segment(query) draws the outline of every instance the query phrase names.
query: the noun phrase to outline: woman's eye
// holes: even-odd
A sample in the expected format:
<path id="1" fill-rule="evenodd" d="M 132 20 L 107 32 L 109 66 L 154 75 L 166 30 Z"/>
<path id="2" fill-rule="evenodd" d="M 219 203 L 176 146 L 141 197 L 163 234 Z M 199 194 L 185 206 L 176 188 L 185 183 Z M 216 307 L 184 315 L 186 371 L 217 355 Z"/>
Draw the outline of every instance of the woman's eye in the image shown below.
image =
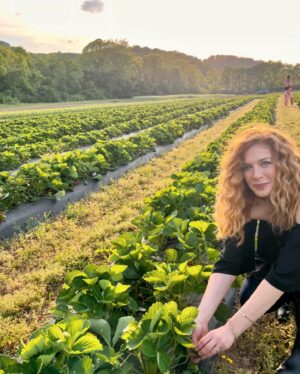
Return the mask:
<path id="1" fill-rule="evenodd" d="M 270 165 L 272 163 L 269 161 L 263 161 L 261 165 L 264 167 L 266 167 Z"/>
<path id="2" fill-rule="evenodd" d="M 251 166 L 249 165 L 245 165 L 242 167 L 242 171 L 244 172 L 250 170 Z"/>

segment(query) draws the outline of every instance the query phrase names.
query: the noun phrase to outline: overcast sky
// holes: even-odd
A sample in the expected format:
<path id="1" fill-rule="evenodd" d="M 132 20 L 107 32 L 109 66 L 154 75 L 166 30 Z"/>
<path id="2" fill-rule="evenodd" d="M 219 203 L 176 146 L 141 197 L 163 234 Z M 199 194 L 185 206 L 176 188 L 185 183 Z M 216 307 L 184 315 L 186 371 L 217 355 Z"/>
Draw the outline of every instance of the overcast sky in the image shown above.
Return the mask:
<path id="1" fill-rule="evenodd" d="M 95 39 L 126 39 L 130 45 L 134 44 L 167 50 L 177 50 L 203 59 L 216 54 L 230 54 L 257 59 L 279 61 L 290 63 L 300 63 L 300 0 L 281 1 L 261 0 L 97 0 L 0 0 L 0 39 L 8 42 L 14 46 L 19 45 L 32 52 L 81 52 L 84 46 Z"/>

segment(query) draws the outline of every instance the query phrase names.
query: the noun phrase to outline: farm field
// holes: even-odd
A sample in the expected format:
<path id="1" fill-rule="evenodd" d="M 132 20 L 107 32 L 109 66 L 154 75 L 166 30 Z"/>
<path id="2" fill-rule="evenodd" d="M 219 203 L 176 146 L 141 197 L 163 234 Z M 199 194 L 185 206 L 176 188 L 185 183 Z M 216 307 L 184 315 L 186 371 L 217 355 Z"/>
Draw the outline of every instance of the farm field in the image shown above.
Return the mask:
<path id="1" fill-rule="evenodd" d="M 294 0 L 288 17 L 282 17 L 282 7 L 257 1 L 229 3 L 169 0 L 157 3 L 147 1 L 69 0 L 20 1 L 0 0 L 0 136 L 0 374 L 274 374 L 279 371 L 300 373 L 297 357 L 300 339 L 297 266 L 298 180 L 300 184 L 296 159 L 300 158 L 300 56 L 296 38 L 300 3 Z"/>
<path id="2" fill-rule="evenodd" d="M 255 106 L 256 102 L 251 102 L 241 109 L 237 109 L 225 119 L 219 121 L 212 127 L 163 156 L 153 160 L 148 164 L 128 174 L 97 194 L 93 194 L 87 201 L 71 205 L 63 216 L 50 223 L 43 224 L 38 228 L 12 241 L 2 243 L 1 254 L 1 299 L 0 304 L 1 322 L 0 343 L 3 351 L 13 351 L 21 338 L 28 336 L 30 332 L 49 318 L 48 310 L 55 297 L 66 271 L 82 266 L 93 259 L 102 259 L 104 255 L 97 255 L 96 250 L 100 248 L 108 248 L 118 233 L 133 228 L 131 220 L 137 216 L 143 205 L 143 199 L 169 184 L 171 175 L 179 171 L 185 162 L 191 159 L 202 149 L 228 126 Z"/>
<path id="3" fill-rule="evenodd" d="M 228 126 L 229 125 L 234 122 L 238 118 L 233 118 L 234 114 L 238 117 L 237 113 L 238 114 L 240 110 L 239 110 L 229 116 L 226 120 L 222 121 L 210 129 L 206 130 L 195 138 L 188 142 L 184 143 L 177 149 L 171 152 L 162 158 L 167 157 L 173 156 L 172 160 L 176 159 L 172 153 L 173 152 L 175 152 L 181 148 L 183 148 L 188 145 L 189 149 L 188 149 L 190 152 L 191 143 L 193 143 L 197 138 L 201 138 L 201 136 L 205 135 L 205 143 L 201 144 L 204 145 L 209 143 L 218 135 L 218 131 L 213 134 L 209 133 L 214 130 L 215 132 L 219 125 L 219 133 L 220 133 L 225 130 Z M 90 225 L 94 221 L 85 221 L 88 217 L 87 212 L 86 215 L 81 215 L 79 214 L 83 211 L 81 210 L 82 208 L 81 203 L 77 204 L 72 207 L 70 207 L 66 213 L 66 217 L 65 217 L 68 221 L 68 225 L 71 221 L 81 224 L 79 225 L 85 226 L 86 224 Z M 47 229 L 45 233 L 45 227 L 47 227 L 47 223 L 46 226 L 44 223 L 38 230 L 34 230 L 33 232 L 26 235 L 22 238 L 17 239 L 14 243 L 18 243 L 18 244 L 23 241 L 23 245 L 24 244 L 24 240 L 37 240 L 37 236 L 38 236 L 43 232 L 44 235 L 47 235 L 46 232 L 50 232 L 53 228 L 48 225 L 48 231 Z M 263 116 L 263 115 L 256 117 L 255 114 L 251 116 L 247 117 L 246 115 L 243 123 L 243 121 L 240 122 L 238 121 L 236 126 L 240 126 L 244 123 L 251 122 L 262 122 L 269 123 L 271 119 L 268 119 L 268 116 Z M 187 171 L 191 171 L 189 172 L 195 173 L 201 163 L 201 157 L 200 160 L 198 158 L 194 163 L 190 163 L 185 169 Z M 68 270 L 74 266 L 74 268 L 79 267 L 81 267 L 87 258 L 85 258 L 85 259 L 81 257 L 79 261 L 77 263 L 73 263 L 73 264 L 69 262 L 69 265 Z M 96 243 L 96 247 L 105 249 L 106 247 L 110 245 L 110 241 L 102 241 L 102 243 L 101 240 Z M 10 253 L 15 252 L 11 247 L 11 242 L 6 246 L 5 251 Z M 247 104 L 247 106 L 240 111 L 244 111 L 246 107 L 249 110 L 253 108 L 256 103 L 250 103 L 252 104 Z M 27 255 L 27 259 L 33 257 L 37 255 L 38 257 L 38 253 L 32 253 L 32 256 L 28 254 Z M 8 298 L 4 301 L 3 306 L 8 304 L 7 301 L 12 301 L 12 296 L 10 299 Z M 100 257 L 97 257 L 99 261 L 101 257 L 107 253 L 102 251 Z M 46 314 L 45 316 L 40 316 L 40 321 L 38 322 L 42 322 L 43 317 L 47 318 Z M 220 143 L 216 142 L 216 146 L 213 147 L 219 147 L 222 142 Z M 132 229 L 135 227 L 130 224 L 127 228 Z M 23 264 L 19 263 L 18 265 L 22 268 L 25 264 L 23 261 Z M 17 250 L 19 256 L 20 254 L 24 252 L 19 249 L 20 250 Z M 31 279 L 33 279 L 37 280 L 39 275 L 35 274 L 37 275 Z M 43 307 L 47 307 L 49 305 L 45 305 L 50 301 L 48 300 L 46 304 L 43 305 Z M 110 191 L 112 186 L 107 188 L 107 191 Z M 6 312 L 6 316 L 5 313 L 3 314 L 5 317 L 10 314 Z M 190 153 L 189 158 L 190 159 L 194 158 L 193 157 Z M 117 230 L 115 231 L 117 232 L 124 231 L 121 229 Z M 208 138 L 208 136 L 213 136 L 212 138 Z M 24 245 L 26 246 L 22 248 L 28 248 L 28 246 Z M 176 166 L 178 166 L 178 162 L 176 162 Z M 93 255 L 88 259 L 90 260 L 93 256 Z M 227 137 L 231 135 L 228 133 Z M 41 258 L 39 258 L 40 262 L 41 264 Z M 12 347 L 14 345 L 13 341 L 12 343 Z M 6 318 L 3 318 L 3 323 L 5 319 Z M 33 235 L 33 238 L 29 237 Z M 154 200 L 153 199 L 155 205 L 155 198 Z M 55 225 L 56 220 L 53 224 Z M 5 257 L 3 262 L 4 263 L 5 261 Z M 24 277 L 23 279 L 23 284 L 24 282 Z M 49 292 L 49 287 L 47 291 Z M 217 149 L 215 148 L 210 148 L 213 149 Z M 202 215 L 200 214 L 199 218 Z M 198 151 L 199 153 L 199 149 L 198 147 Z M 119 187 L 117 190 L 119 191 Z M 13 296 L 17 296 L 16 294 Z M 207 214 L 209 214 L 208 211 Z M 36 252 L 38 252 L 37 249 Z M 38 323 L 35 324 L 38 325 Z M 202 141 L 203 143 L 203 138 Z M 180 176 L 179 179 L 180 181 Z M 197 213 L 198 214 L 201 212 Z M 52 253 L 53 255 L 53 250 Z M 23 260 L 24 261 L 25 257 Z"/>
<path id="4" fill-rule="evenodd" d="M 199 129 L 235 109 L 251 99 L 245 98 L 205 100 L 204 101 L 179 104 L 179 109 L 174 110 L 174 104 L 156 109 L 152 106 L 146 108 L 141 106 L 131 109 L 122 107 L 104 113 L 100 112 L 100 118 L 89 112 L 80 112 L 74 120 L 73 115 L 68 113 L 46 117 L 28 117 L 15 118 L 16 123 L 11 124 L 12 118 L 3 120 L 2 126 L 4 151 L 0 156 L 4 168 L 9 168 L 17 166 L 32 157 L 40 155 L 47 150 L 60 151 L 88 144 L 96 143 L 90 150 L 75 150 L 64 153 L 53 153 L 45 156 L 35 163 L 25 164 L 13 175 L 8 171 L 0 172 L 0 211 L 2 211 L 2 220 L 5 219 L 5 211 L 12 209 L 21 203 L 35 201 L 44 196 L 60 196 L 81 182 L 91 179 L 99 180 L 108 172 L 128 163 L 150 152 L 155 151 L 155 147 L 172 143 L 186 133 L 194 129 Z M 144 129 L 125 139 L 112 139 L 115 136 Z M 18 145 L 16 138 L 17 132 L 22 132 Z M 93 130 L 89 132 L 94 126 L 105 128 L 102 130 Z M 27 124 L 29 120 L 36 124 L 33 128 Z M 61 121 L 69 121 L 69 125 L 61 125 Z M 83 127 L 87 132 L 76 134 Z M 38 142 L 47 136 L 50 140 Z M 27 141 L 32 144 L 21 145 Z M 70 134 L 63 137 L 66 132 Z M 9 131 L 13 132 L 10 137 Z M 62 144 L 59 139 L 63 139 Z"/>
<path id="5" fill-rule="evenodd" d="M 128 105 L 134 105 L 138 103 L 156 102 L 165 101 L 171 101 L 179 99 L 198 98 L 208 98 L 228 96 L 220 94 L 219 95 L 201 94 L 183 94 L 181 95 L 166 95 L 144 96 L 137 96 L 130 99 L 107 99 L 97 100 L 75 101 L 65 102 L 43 103 L 36 103 L 4 104 L 0 104 L 0 115 L 14 115 L 17 111 L 20 115 L 21 113 L 38 112 L 49 112 L 63 110 L 66 108 L 74 110 L 81 110 L 82 107 L 89 108 L 99 107 L 99 105 L 104 106 L 117 106 L 121 104 Z"/>
<path id="6" fill-rule="evenodd" d="M 91 145 L 99 141 L 105 141 L 128 134 L 141 131 L 169 121 L 190 116 L 200 111 L 230 102 L 230 99 L 216 99 L 206 100 L 196 100 L 182 101 L 174 103 L 125 107 L 120 107 L 112 109 L 104 108 L 79 111 L 75 113 L 67 111 L 58 114 L 18 116 L 7 118 L 0 120 L 1 151 L 0 158 L 1 170 L 9 170 L 19 166 L 33 158 L 40 157 L 47 153 L 57 153 L 75 149 L 81 146 Z"/>

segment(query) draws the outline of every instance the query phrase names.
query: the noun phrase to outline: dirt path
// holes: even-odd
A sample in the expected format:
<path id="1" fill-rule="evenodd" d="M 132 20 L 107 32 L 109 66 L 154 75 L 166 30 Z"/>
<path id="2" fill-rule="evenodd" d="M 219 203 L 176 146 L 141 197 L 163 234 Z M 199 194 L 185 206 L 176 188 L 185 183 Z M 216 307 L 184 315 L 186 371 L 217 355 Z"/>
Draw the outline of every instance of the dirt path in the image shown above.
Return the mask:
<path id="1" fill-rule="evenodd" d="M 204 131 L 192 139 L 187 141 L 161 157 L 153 159 L 146 165 L 128 173 L 123 177 L 101 191 L 92 195 L 86 200 L 69 206 L 65 214 L 51 222 L 43 224 L 25 235 L 5 244 L 0 249 L 0 350 L 13 352 L 21 337 L 26 338 L 30 332 L 38 327 L 48 318 L 47 311 L 54 299 L 66 272 L 71 269 L 81 267 L 86 263 L 95 259 L 97 248 L 109 248 L 111 242 L 120 232 L 134 228 L 131 222 L 139 213 L 144 203 L 144 199 L 170 184 L 172 174 L 179 172 L 187 161 L 192 159 L 205 147 L 220 134 L 233 122 L 255 106 L 257 102 L 252 102 L 230 114 L 227 118 L 220 120 L 212 127 Z"/>
<path id="2" fill-rule="evenodd" d="M 296 143 L 300 149 L 300 111 L 299 107 L 295 104 L 291 107 L 285 107 L 284 103 L 284 99 L 282 95 L 279 101 L 277 108 L 276 115 L 276 127 L 291 135 L 291 136 Z"/>

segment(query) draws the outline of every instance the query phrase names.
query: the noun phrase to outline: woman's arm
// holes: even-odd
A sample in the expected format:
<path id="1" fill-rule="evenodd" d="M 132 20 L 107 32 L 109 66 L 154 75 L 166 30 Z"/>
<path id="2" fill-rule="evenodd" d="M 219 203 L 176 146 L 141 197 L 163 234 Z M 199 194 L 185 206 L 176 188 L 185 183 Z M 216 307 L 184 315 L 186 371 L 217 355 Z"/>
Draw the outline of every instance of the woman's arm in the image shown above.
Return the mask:
<path id="1" fill-rule="evenodd" d="M 213 273 L 210 277 L 209 281 L 204 294 L 198 308 L 199 312 L 196 321 L 209 322 L 221 302 L 227 293 L 229 289 L 236 277 L 235 275 L 231 275 L 219 273 Z"/>
<path id="2" fill-rule="evenodd" d="M 196 350 L 201 358 L 202 359 L 209 357 L 221 351 L 225 351 L 231 347 L 235 339 L 239 336 L 267 311 L 282 295 L 284 292 L 274 287 L 269 282 L 263 280 L 248 300 L 228 321 L 224 326 L 209 332 L 196 344 Z"/>
<path id="3" fill-rule="evenodd" d="M 236 277 L 235 275 L 231 275 L 220 273 L 213 273 L 210 277 L 209 281 L 204 294 L 198 308 L 199 312 L 197 317 L 195 321 L 196 323 L 194 330 L 192 334 L 192 342 L 196 347 L 199 342 L 208 332 L 208 323 L 214 314 L 221 301 L 222 301 Z M 198 357 L 193 357 L 193 354 L 191 352 L 191 359 L 195 362 L 199 361 Z"/>

